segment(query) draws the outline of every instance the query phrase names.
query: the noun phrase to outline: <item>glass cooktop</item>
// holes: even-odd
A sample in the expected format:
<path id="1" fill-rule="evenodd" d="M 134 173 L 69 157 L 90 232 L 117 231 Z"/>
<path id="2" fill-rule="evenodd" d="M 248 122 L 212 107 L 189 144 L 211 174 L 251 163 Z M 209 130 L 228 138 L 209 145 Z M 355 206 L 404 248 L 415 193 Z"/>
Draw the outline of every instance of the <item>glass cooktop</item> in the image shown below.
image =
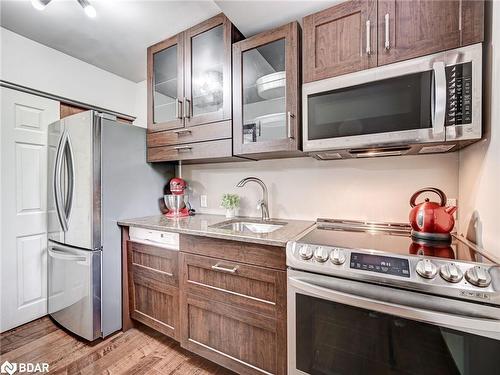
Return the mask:
<path id="1" fill-rule="evenodd" d="M 430 241 L 415 239 L 411 236 L 411 226 L 404 224 L 384 224 L 324 219 L 318 219 L 317 227 L 301 238 L 298 242 L 314 245 L 321 245 L 354 249 L 374 250 L 399 255 L 421 255 L 446 259 L 455 259 L 465 261 L 485 263 L 491 263 L 495 260 L 487 254 L 478 251 L 477 247 L 462 240 L 454 235 L 449 241 Z"/>

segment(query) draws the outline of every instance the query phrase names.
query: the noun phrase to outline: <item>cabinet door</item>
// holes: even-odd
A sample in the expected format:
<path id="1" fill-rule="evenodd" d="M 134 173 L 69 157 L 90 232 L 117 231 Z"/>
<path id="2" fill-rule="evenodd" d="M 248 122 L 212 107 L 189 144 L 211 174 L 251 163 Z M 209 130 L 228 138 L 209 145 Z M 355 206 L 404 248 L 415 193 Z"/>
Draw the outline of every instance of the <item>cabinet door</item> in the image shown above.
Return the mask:
<path id="1" fill-rule="evenodd" d="M 262 374 L 286 374 L 286 338 L 280 333 L 285 331 L 286 319 L 280 322 L 284 329 L 280 329 L 276 320 L 271 318 L 218 302 L 196 295 L 183 292 L 181 296 L 181 345 L 185 348 L 232 370 L 239 374 L 251 375 Z M 280 351 L 280 342 L 284 345 Z"/>
<path id="2" fill-rule="evenodd" d="M 220 14 L 190 29 L 185 32 L 185 83 L 184 116 L 187 126 L 191 126 L 231 119 L 231 40 L 232 26 L 230 22 L 224 15 Z"/>
<path id="3" fill-rule="evenodd" d="M 143 323 L 171 337 L 178 339 L 179 316 L 178 261 L 178 251 L 174 251 L 127 241 L 128 255 L 130 317 Z"/>
<path id="4" fill-rule="evenodd" d="M 147 59 L 148 109 L 148 130 L 151 132 L 170 129 L 180 128 L 184 126 L 182 111 L 182 99 L 184 94 L 183 73 L 183 35 L 182 33 L 148 48 Z"/>
<path id="5" fill-rule="evenodd" d="M 456 48 L 460 46 L 460 33 L 461 1 L 453 0 L 445 1 L 423 0 L 379 0 L 378 5 L 378 65 L 382 65 L 411 58 L 422 56 L 445 50 Z"/>
<path id="6" fill-rule="evenodd" d="M 325 10 L 308 16 L 303 19 L 304 35 L 304 82 L 309 82 L 344 74 L 376 66 L 377 62 L 377 0 L 350 0 Z"/>
<path id="7" fill-rule="evenodd" d="M 301 144 L 300 118 L 299 60 L 300 34 L 298 23 L 294 22 L 277 29 L 262 33 L 233 45 L 233 104 L 234 108 L 233 125 L 234 130 L 233 141 L 235 155 L 244 155 L 250 158 L 261 159 L 268 157 L 293 156 L 300 154 Z"/>

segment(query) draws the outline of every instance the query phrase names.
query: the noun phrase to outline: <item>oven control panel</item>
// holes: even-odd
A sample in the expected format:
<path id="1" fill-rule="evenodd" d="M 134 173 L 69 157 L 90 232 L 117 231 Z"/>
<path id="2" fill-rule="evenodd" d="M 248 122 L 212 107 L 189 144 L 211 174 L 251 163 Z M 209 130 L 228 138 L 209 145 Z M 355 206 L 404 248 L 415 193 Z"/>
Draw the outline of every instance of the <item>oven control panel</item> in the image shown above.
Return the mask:
<path id="1" fill-rule="evenodd" d="M 350 268 L 360 270 L 380 273 L 409 278 L 410 276 L 410 267 L 408 259 L 369 254 L 363 253 L 351 252 L 350 261 Z"/>

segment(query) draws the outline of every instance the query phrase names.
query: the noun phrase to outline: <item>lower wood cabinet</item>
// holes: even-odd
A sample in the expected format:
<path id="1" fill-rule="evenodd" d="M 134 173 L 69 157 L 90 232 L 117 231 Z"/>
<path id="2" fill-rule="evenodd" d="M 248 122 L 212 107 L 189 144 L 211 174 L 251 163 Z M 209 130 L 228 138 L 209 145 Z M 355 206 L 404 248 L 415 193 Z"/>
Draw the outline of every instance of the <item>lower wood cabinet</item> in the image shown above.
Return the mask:
<path id="1" fill-rule="evenodd" d="M 124 321 L 130 318 L 149 326 L 179 341 L 183 347 L 240 374 L 286 374 L 287 369 L 286 310 L 286 268 L 284 248 L 196 236 L 180 235 L 180 252 L 130 241 L 126 230 L 123 243 L 126 256 L 124 268 L 128 274 L 123 285 L 128 284 L 128 297 L 124 297 L 129 306 L 124 312 Z"/>
<path id="2" fill-rule="evenodd" d="M 130 317 L 147 325 L 169 336 L 178 340 L 179 314 L 178 261 L 178 251 L 175 251 L 129 241 L 127 242 L 128 264 Z"/>

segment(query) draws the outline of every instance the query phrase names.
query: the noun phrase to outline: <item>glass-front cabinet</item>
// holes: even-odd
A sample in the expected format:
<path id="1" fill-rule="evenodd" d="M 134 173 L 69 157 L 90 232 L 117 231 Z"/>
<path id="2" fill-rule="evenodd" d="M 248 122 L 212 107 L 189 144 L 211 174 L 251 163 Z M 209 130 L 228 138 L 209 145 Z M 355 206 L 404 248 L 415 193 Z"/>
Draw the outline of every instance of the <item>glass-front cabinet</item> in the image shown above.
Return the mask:
<path id="1" fill-rule="evenodd" d="M 294 22 L 268 32 L 262 33 L 237 43 L 233 45 L 233 142 L 235 155 L 243 155 L 250 158 L 259 159 L 297 156 L 301 154 L 300 124 L 299 57 L 300 30 L 298 24 Z"/>
<path id="2" fill-rule="evenodd" d="M 179 34 L 148 48 L 148 127 L 150 131 L 156 131 L 180 128 L 184 126 L 182 111 L 182 102 L 184 93 L 183 80 L 183 34 Z"/>
<path id="3" fill-rule="evenodd" d="M 148 49 L 148 94 L 149 101 L 148 126 L 151 132 L 174 129 L 223 121 L 231 119 L 231 45 L 234 37 L 239 34 L 230 22 L 222 13 L 177 35 L 153 46 Z"/>

